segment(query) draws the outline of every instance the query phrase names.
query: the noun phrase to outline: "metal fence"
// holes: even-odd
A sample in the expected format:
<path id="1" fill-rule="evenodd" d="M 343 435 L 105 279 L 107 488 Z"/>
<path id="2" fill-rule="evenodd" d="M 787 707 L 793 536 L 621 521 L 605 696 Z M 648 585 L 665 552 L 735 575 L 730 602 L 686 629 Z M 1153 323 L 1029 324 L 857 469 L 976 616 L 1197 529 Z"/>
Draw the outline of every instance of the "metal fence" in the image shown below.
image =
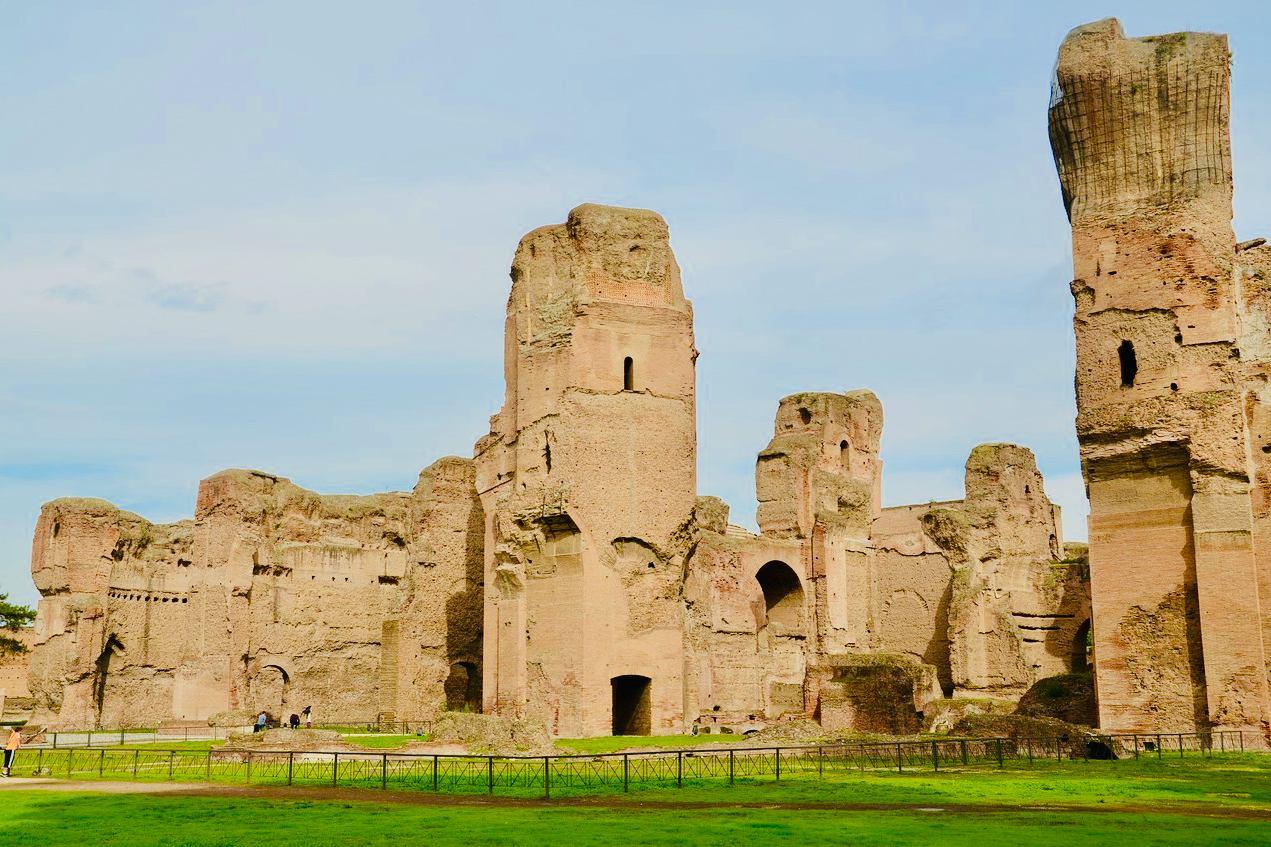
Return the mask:
<path id="1" fill-rule="evenodd" d="M 46 746 L 54 748 L 75 747 L 106 747 L 130 744 L 188 741 L 204 741 L 227 740 L 231 734 L 250 733 L 253 727 L 249 724 L 238 727 L 215 727 L 194 725 L 182 727 L 73 730 L 40 732 L 27 746 Z M 431 721 L 336 720 L 315 724 L 314 728 L 339 730 L 349 732 L 415 734 L 426 733 Z"/>
<path id="2" fill-rule="evenodd" d="M 553 796 L 553 792 L 629 791 L 632 785 L 682 787 L 686 782 L 800 778 L 827 778 L 851 772 L 967 769 L 1094 759 L 1204 756 L 1245 751 L 1244 737 L 1238 730 L 1213 732 L 1049 738 L 942 739 L 767 747 L 662 750 L 621 753 L 531 756 L 308 751 L 181 750 L 44 747 L 21 751 L 16 773 L 72 779 L 195 780 L 207 782 L 423 790 L 438 792 Z"/>

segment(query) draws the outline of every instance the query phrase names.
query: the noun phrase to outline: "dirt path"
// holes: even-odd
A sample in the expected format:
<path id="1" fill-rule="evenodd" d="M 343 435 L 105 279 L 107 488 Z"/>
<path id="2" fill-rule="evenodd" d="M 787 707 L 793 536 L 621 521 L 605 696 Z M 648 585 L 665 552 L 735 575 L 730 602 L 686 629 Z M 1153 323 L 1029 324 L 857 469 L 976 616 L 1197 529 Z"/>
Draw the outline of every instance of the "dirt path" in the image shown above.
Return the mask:
<path id="1" fill-rule="evenodd" d="M 927 814 L 1079 813 L 1088 814 L 1121 813 L 1146 814 L 1173 814 L 1220 819 L 1271 821 L 1271 810 L 1234 808 L 1196 804 L 1161 806 L 1117 805 L 1080 806 L 1056 804 L 1039 805 L 967 804 L 923 804 L 776 802 L 766 801 L 740 802 L 636 800 L 606 796 L 553 798 L 549 800 L 500 796 L 434 794 L 430 792 L 333 788 L 227 785 L 210 785 L 203 783 L 138 783 L 119 781 L 70 781 L 45 778 L 11 778 L 0 781 L 0 790 L 28 790 L 130 794 L 149 794 L 279 800 L 317 800 L 425 806 L 540 808 L 595 808 L 630 812 L 675 810 L 756 809 L 847 812 L 904 811 Z"/>

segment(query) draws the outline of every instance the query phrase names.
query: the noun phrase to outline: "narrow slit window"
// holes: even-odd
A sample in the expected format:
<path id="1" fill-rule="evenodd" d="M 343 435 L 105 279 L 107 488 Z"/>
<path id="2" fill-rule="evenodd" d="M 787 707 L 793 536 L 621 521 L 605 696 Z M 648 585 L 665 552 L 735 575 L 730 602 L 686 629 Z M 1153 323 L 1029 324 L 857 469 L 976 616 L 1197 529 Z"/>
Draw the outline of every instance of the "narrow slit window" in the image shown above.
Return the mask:
<path id="1" fill-rule="evenodd" d="M 1132 342 L 1123 339 L 1118 349 L 1118 354 L 1120 366 L 1121 382 L 1122 387 L 1133 387 L 1137 372 L 1137 363 L 1135 351 Z"/>
<path id="2" fill-rule="evenodd" d="M 634 366 L 632 357 L 625 357 L 623 365 L 623 391 L 634 391 Z"/>

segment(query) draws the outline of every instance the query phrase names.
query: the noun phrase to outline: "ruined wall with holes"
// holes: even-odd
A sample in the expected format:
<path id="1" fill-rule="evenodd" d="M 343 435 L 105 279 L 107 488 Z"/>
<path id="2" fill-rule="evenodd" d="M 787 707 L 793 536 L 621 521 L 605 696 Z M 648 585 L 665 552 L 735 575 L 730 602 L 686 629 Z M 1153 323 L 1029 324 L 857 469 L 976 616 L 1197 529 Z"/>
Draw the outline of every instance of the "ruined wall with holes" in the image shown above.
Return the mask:
<path id="1" fill-rule="evenodd" d="M 36 529 L 31 570 L 42 595 L 31 675 L 37 722 L 69 727 L 135 725 L 267 711 L 282 716 L 313 704 L 320 719 L 425 718 L 442 708 L 470 708 L 542 720 L 558 736 L 741 730 L 804 715 L 834 727 L 911 732 L 929 701 L 958 693 L 1015 698 L 1040 677 L 1066 671 L 1077 630 L 1088 616 L 1081 573 L 1060 563 L 1061 528 L 1029 450 L 1007 444 L 977 447 L 967 464 L 965 500 L 882 509 L 882 403 L 869 391 L 797 393 L 778 402 L 771 439 L 755 460 L 758 534 L 730 524 L 727 504 L 696 492 L 694 321 L 663 219 L 651 211 L 586 205 L 523 238 L 515 253 L 505 326 L 505 399 L 470 459 L 444 458 L 424 471 L 414 491 L 361 496 L 319 495 L 262 472 L 228 470 L 202 482 L 193 520 L 158 526 L 99 500 L 57 500 L 45 506 Z"/>
<path id="2" fill-rule="evenodd" d="M 1267 640 L 1271 555 L 1267 541 L 1267 324 L 1262 280 L 1266 251 L 1237 244 L 1232 228 L 1232 180 L 1229 129 L 1229 55 L 1226 36 L 1195 32 L 1127 39 L 1117 21 L 1109 19 L 1074 29 L 1060 48 L 1050 110 L 1051 141 L 1072 230 L 1077 366 L 1078 434 L 1090 503 L 1090 558 L 1094 619 L 1094 656 L 1101 727 L 1118 730 L 1269 727 Z"/>
<path id="3" fill-rule="evenodd" d="M 282 717 L 312 704 L 321 718 L 368 718 L 379 712 L 419 714 L 446 706 L 445 684 L 455 662 L 480 663 L 480 517 L 470 460 L 450 458 L 425 469 L 414 492 L 363 496 L 322 496 L 260 471 L 225 471 L 202 481 L 194 519 L 160 526 L 99 500 L 63 499 L 45 505 L 35 531 L 31 572 L 41 593 L 30 679 L 36 723 L 69 727 L 154 725 L 166 721 L 203 721 L 219 714 L 263 710 Z"/>
<path id="4" fill-rule="evenodd" d="M 665 221 L 650 211 L 586 205 L 571 210 L 565 223 L 538 228 L 523 238 L 515 253 L 505 329 L 506 401 L 476 449 L 477 487 L 485 512 L 486 656 L 484 693 L 486 710 L 539 714 L 561 735 L 593 735 L 612 731 L 615 699 L 626 692 L 652 710 L 639 720 L 657 732 L 679 731 L 683 706 L 683 615 L 680 596 L 688 525 L 696 496 L 695 359 L 691 305 L 684 296 Z"/>

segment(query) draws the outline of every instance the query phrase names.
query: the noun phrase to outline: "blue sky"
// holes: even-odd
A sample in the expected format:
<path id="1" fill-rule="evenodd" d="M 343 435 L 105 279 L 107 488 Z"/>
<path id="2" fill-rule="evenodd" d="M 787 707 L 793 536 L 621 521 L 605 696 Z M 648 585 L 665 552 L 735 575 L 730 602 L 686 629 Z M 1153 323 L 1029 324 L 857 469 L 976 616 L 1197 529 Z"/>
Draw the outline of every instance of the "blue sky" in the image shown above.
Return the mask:
<path id="1" fill-rule="evenodd" d="M 777 399 L 793 391 L 872 388 L 885 404 L 884 499 L 890 504 L 960 496 L 963 462 L 975 443 L 1013 440 L 1035 450 L 1071 540 L 1086 537 L 1074 428 L 1069 241 L 1046 137 L 1045 107 L 1056 47 L 1071 26 L 1116 13 L 1132 36 L 1194 28 L 1232 33 L 1238 237 L 1271 230 L 1271 104 L 1261 94 L 1271 82 L 1271 20 L 1257 4 L 1134 3 L 980 4 L 565 3 L 0 3 L 0 485 L 0 590 L 33 602 L 28 566 L 31 532 L 41 502 L 63 495 L 99 496 L 158 521 L 190 515 L 198 481 L 222 467 L 260 467 L 324 492 L 409 489 L 421 468 L 443 454 L 468 455 L 501 400 L 501 332 L 511 254 L 520 235 L 586 201 L 653 208 L 665 215 L 697 316 L 700 490 L 727 498 L 737 523 L 753 524 L 753 456 L 768 440 Z"/>

